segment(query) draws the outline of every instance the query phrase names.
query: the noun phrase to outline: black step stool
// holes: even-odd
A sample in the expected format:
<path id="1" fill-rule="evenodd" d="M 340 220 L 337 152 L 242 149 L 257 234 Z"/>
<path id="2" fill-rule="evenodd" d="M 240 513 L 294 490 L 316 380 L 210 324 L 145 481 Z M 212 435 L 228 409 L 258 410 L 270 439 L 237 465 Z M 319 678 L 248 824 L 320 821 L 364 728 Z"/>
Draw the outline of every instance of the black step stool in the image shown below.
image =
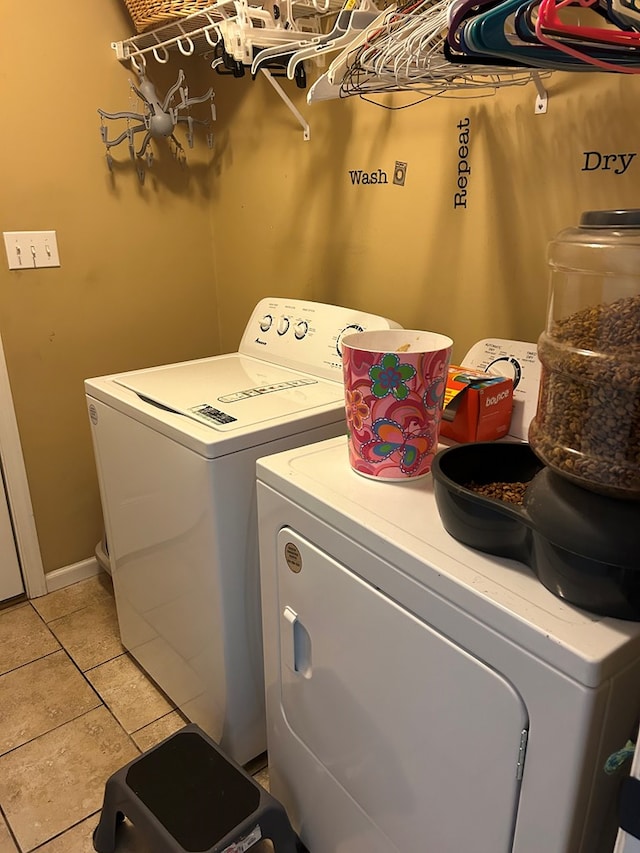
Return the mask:
<path id="1" fill-rule="evenodd" d="M 283 806 L 238 765 L 221 751 L 218 745 L 195 724 L 189 724 L 116 772 L 107 780 L 101 817 L 93 835 L 93 845 L 96 853 L 113 853 L 116 849 L 116 828 L 127 816 L 156 853 L 220 853 L 247 850 L 262 838 L 270 839 L 276 853 L 297 853 L 305 849 L 292 828 Z"/>

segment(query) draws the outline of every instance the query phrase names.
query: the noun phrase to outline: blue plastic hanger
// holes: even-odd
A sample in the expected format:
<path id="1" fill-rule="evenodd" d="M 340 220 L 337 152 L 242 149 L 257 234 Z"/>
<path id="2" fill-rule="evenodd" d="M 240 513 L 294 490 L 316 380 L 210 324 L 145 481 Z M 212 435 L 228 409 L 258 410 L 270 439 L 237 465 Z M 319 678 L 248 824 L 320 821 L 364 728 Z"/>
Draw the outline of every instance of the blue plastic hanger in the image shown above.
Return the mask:
<path id="1" fill-rule="evenodd" d="M 505 0 L 466 21 L 461 31 L 462 40 L 468 50 L 491 56 L 510 58 L 535 67 L 577 71 L 595 71 L 595 67 L 567 55 L 547 45 L 529 43 L 520 39 L 515 35 L 506 35 L 505 26 L 510 16 L 514 16 L 523 5 L 528 5 L 528 0 Z M 616 58 L 623 64 L 637 64 L 640 57 L 634 58 L 616 52 Z M 612 51 L 606 52 L 603 57 L 598 56 L 598 50 L 584 50 L 583 53 L 611 60 Z"/>

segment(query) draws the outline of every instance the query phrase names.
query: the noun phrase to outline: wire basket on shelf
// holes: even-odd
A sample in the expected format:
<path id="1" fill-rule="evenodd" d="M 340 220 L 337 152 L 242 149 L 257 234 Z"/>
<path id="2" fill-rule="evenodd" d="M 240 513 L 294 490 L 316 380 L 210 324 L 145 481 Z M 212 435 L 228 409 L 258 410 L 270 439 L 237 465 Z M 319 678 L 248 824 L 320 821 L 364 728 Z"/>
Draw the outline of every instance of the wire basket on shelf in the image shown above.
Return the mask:
<path id="1" fill-rule="evenodd" d="M 211 0 L 123 0 L 126 6 L 137 32 L 141 33 L 151 28 L 165 24 L 200 12 L 211 5 Z"/>

